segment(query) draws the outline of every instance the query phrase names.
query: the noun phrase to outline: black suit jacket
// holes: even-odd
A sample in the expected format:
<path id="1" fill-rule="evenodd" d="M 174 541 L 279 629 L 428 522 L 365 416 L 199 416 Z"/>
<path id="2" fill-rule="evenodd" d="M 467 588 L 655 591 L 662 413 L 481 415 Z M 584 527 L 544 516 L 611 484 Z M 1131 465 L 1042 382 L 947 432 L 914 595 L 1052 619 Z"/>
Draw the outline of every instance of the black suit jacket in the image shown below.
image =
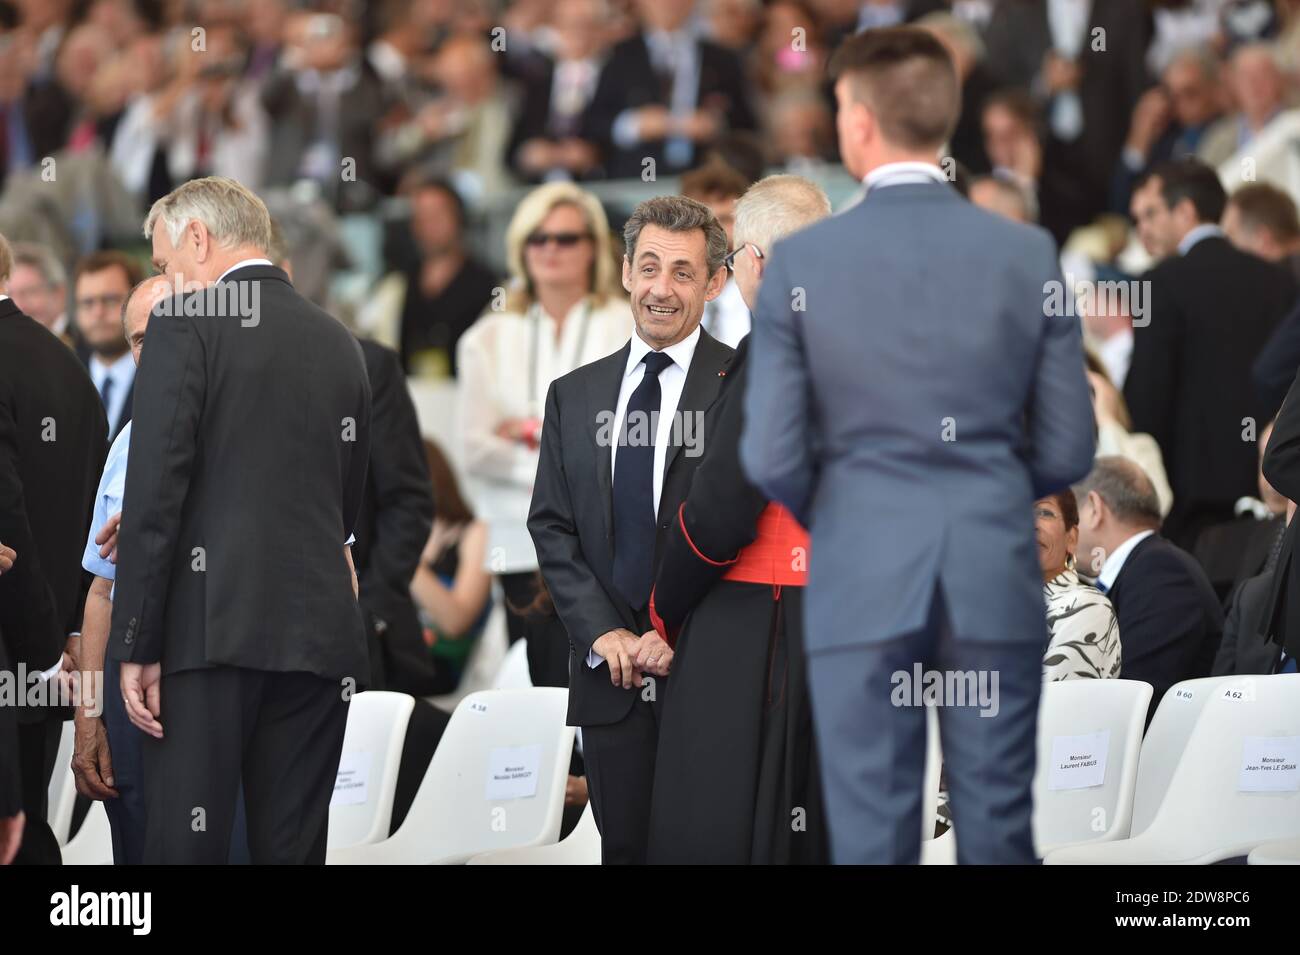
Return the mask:
<path id="1" fill-rule="evenodd" d="M 115 659 L 146 663 L 161 661 L 165 673 L 222 665 L 272 671 L 306 671 L 324 678 L 368 682 L 368 658 L 361 612 L 353 595 L 343 544 L 356 527 L 369 455 L 371 394 L 360 346 L 343 325 L 296 293 L 281 269 L 255 265 L 236 270 L 221 286 L 164 301 L 174 317 L 154 312 L 136 381 L 138 397 L 126 480 L 110 647 Z M 241 286 L 244 303 L 258 305 L 250 319 L 223 314 L 213 303 L 230 299 L 230 285 Z"/>
<path id="2" fill-rule="evenodd" d="M 1300 523 L 1293 519 L 1287 527 L 1280 556 L 1273 575 L 1273 581 L 1265 616 L 1269 633 L 1294 656 L 1300 656 L 1300 563 L 1295 560 L 1296 536 Z M 1280 493 L 1291 500 L 1300 499 L 1300 388 L 1298 375 L 1276 418 L 1262 464 L 1263 477 Z"/>
<path id="3" fill-rule="evenodd" d="M 605 174 L 612 178 L 640 177 L 643 159 L 653 157 L 658 174 L 675 174 L 684 169 L 665 162 L 663 143 L 646 143 L 630 149 L 619 148 L 612 141 L 612 130 L 615 120 L 622 111 L 655 104 L 669 106 L 661 92 L 644 36 L 638 33 L 616 45 L 602 70 L 592 102 L 588 108 L 585 136 L 603 147 Z M 700 108 L 715 108 L 725 115 L 729 128 L 736 130 L 756 129 L 756 120 L 747 96 L 745 74 L 738 58 L 725 48 L 706 40 L 699 40 L 700 75 L 696 106 Z M 696 144 L 695 159 L 699 160 L 701 144 Z"/>
<path id="4" fill-rule="evenodd" d="M 669 628 L 679 626 L 729 568 L 727 563 L 756 537 L 757 519 L 769 501 L 747 478 L 740 463 L 739 446 L 744 420 L 744 395 L 750 337 L 746 335 L 738 345 L 726 377 L 723 393 L 716 403 L 704 454 L 693 476 L 689 492 L 676 515 L 671 513 L 653 596 L 654 610 Z"/>
<path id="5" fill-rule="evenodd" d="M 1296 303 L 1278 324 L 1265 346 L 1259 353 L 1252 370 L 1254 382 L 1266 418 L 1271 418 L 1277 414 L 1300 368 L 1300 303 Z"/>
<path id="6" fill-rule="evenodd" d="M 1272 573 L 1265 573 L 1248 578 L 1229 596 L 1222 640 L 1212 670 L 1212 675 L 1271 674 L 1279 663 L 1281 648 L 1269 638 L 1265 625 L 1265 616 L 1272 586 Z"/>
<path id="7" fill-rule="evenodd" d="M 1135 431 L 1150 433 L 1161 447 L 1174 497 L 1174 506 L 1165 523 L 1165 535 L 1189 548 L 1199 527 L 1217 520 L 1230 520 L 1236 499 L 1257 493 L 1257 444 L 1242 438 L 1251 418 L 1257 433 L 1265 426 L 1268 411 L 1257 395 L 1251 379 L 1251 366 L 1296 296 L 1295 283 L 1282 269 L 1234 248 L 1223 238 L 1206 237 L 1184 255 L 1165 260 L 1146 274 L 1150 282 L 1148 326 L 1135 328 L 1132 359 L 1124 390 Z"/>
<path id="8" fill-rule="evenodd" d="M 648 628 L 648 619 L 634 612 L 617 592 L 612 579 L 614 551 L 610 446 L 602 441 L 602 424 L 615 410 L 630 348 L 627 344 L 618 352 L 579 368 L 551 383 L 546 403 L 539 464 L 528 521 L 542 573 L 570 643 L 570 687 L 568 720 L 571 725 L 600 725 L 618 722 L 627 714 L 640 690 L 612 686 L 606 666 L 590 669 L 586 660 L 594 640 L 610 630 L 625 628 L 639 634 Z M 715 404 L 734 352 L 701 330 L 678 407 L 680 411 L 707 414 Z M 656 564 L 660 558 L 665 533 L 687 491 L 700 458 L 675 445 L 667 454 L 658 513 Z M 713 423 L 711 414 L 704 423 L 705 442 Z"/>
<path id="9" fill-rule="evenodd" d="M 1151 19 L 1144 5 L 1127 0 L 1093 0 L 1088 31 L 1078 56 L 1082 74 L 1078 91 L 1085 124 L 1079 139 L 1059 151 L 1048 147 L 1060 163 L 1046 163 L 1043 183 L 1045 214 L 1053 212 L 1047 197 L 1068 191 L 1049 180 L 1059 176 L 1077 179 L 1081 191 L 1061 214 L 1069 220 L 1053 231 L 1055 235 L 1073 225 L 1088 221 L 1106 207 L 1112 171 L 1126 136 L 1133 106 L 1151 82 L 1146 69 L 1145 56 L 1151 34 Z M 1044 54 L 1054 46 L 1044 0 L 1004 0 L 996 4 L 986 32 L 987 62 L 1004 86 L 1031 87 L 1043 64 Z M 1104 49 L 1093 41 L 1098 30 L 1104 31 Z"/>
<path id="10" fill-rule="evenodd" d="M 407 693 L 411 666 L 432 673 L 417 613 L 409 589 L 434 518 L 434 504 L 419 424 L 397 353 L 373 341 L 360 340 L 372 394 L 370 458 L 362 507 L 357 518 L 353 554 L 360 585 L 360 602 L 366 614 L 371 651 L 372 688 L 392 688 Z"/>
<path id="11" fill-rule="evenodd" d="M 1147 721 L 1165 692 L 1177 682 L 1209 675 L 1222 634 L 1223 616 L 1218 599 L 1204 572 L 1192 556 L 1160 536 L 1152 534 L 1134 547 L 1107 594 L 1116 612 L 1122 651 L 1122 677 L 1149 682 L 1154 688 Z"/>
<path id="12" fill-rule="evenodd" d="M 18 554 L 12 570 L 0 576 L 0 631 L 10 664 L 43 671 L 57 662 L 68 633 L 79 630 L 88 580 L 81 567 L 96 491 L 106 454 L 106 422 L 100 401 L 84 367 L 61 341 L 6 299 L 0 302 L 0 540 Z M 41 718 L 23 708 L 18 719 L 25 721 Z"/>

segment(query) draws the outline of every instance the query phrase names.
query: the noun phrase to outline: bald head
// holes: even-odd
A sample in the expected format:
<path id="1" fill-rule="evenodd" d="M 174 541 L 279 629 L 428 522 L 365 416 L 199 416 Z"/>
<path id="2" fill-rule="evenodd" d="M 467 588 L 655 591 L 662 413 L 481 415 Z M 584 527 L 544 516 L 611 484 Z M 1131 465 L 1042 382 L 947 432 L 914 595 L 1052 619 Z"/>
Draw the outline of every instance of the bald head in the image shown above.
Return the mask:
<path id="1" fill-rule="evenodd" d="M 736 204 L 734 230 L 736 255 L 733 261 L 735 278 L 743 299 L 751 310 L 755 308 L 765 258 L 778 240 L 831 214 L 831 206 L 827 195 L 818 185 L 807 179 L 796 175 L 780 174 L 764 178 L 749 188 Z"/>
<path id="2" fill-rule="evenodd" d="M 175 289 L 164 276 L 152 276 L 137 284 L 130 291 L 122 304 L 122 318 L 124 331 L 135 363 L 139 365 L 145 333 L 154 306 L 160 301 L 174 295 Z"/>

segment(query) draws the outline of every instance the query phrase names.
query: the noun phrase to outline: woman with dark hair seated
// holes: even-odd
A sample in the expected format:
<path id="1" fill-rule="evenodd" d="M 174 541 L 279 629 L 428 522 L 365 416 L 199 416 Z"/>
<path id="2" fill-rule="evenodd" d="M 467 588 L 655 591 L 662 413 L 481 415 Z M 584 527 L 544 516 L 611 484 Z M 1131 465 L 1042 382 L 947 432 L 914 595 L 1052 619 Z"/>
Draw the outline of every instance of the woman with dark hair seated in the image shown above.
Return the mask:
<path id="1" fill-rule="evenodd" d="M 1115 612 L 1108 598 L 1095 588 L 1081 580 L 1075 570 L 1079 519 L 1076 499 L 1072 491 L 1068 489 L 1040 500 L 1033 505 L 1040 562 L 1043 572 L 1049 641 L 1044 658 L 1044 678 L 1048 681 L 1076 678 L 1116 678 L 1120 676 L 1121 655 L 1120 636 Z M 1083 555 L 1086 563 L 1092 560 L 1091 555 Z"/>

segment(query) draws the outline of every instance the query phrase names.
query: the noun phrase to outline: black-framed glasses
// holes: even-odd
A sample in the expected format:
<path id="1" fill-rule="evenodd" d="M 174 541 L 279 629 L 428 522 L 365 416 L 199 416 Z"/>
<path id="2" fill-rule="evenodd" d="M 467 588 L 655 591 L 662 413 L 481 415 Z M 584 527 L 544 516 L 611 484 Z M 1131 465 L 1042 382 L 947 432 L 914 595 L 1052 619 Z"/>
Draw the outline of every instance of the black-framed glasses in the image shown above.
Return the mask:
<path id="1" fill-rule="evenodd" d="M 737 256 L 747 248 L 751 249 L 754 256 L 757 260 L 761 260 L 765 257 L 761 249 L 750 243 L 746 243 L 741 245 L 728 254 L 724 259 L 724 264 L 730 273 L 735 271 L 735 261 Z"/>
<path id="2" fill-rule="evenodd" d="M 526 244 L 533 247 L 542 247 L 552 242 L 559 248 L 572 248 L 581 242 L 590 238 L 590 234 L 582 232 L 566 232 L 548 233 L 536 232 L 527 237 Z"/>

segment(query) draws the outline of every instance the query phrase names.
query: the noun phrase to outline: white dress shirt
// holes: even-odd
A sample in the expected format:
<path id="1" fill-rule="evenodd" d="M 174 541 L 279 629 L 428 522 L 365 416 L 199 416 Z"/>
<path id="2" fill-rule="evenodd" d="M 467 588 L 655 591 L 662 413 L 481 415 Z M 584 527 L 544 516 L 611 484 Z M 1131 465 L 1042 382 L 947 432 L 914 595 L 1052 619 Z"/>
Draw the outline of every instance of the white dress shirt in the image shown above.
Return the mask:
<path id="1" fill-rule="evenodd" d="M 1107 593 L 1112 588 L 1128 557 L 1137 545 L 1155 532 L 1151 530 L 1144 530 L 1128 538 L 1106 557 L 1101 570 L 1096 580 L 1096 585 L 1103 593 Z"/>
<path id="2" fill-rule="evenodd" d="M 730 278 L 717 298 L 707 303 L 701 325 L 711 336 L 734 349 L 751 329 L 752 317 L 734 278 Z"/>
<path id="3" fill-rule="evenodd" d="M 1178 244 L 1178 251 L 1180 255 L 1186 255 L 1192 247 L 1204 239 L 1212 237 L 1223 237 L 1225 233 L 1218 225 L 1211 223 L 1202 223 L 1189 230 Z"/>
<path id="4" fill-rule="evenodd" d="M 657 515 L 660 504 L 666 458 L 674 420 L 694 352 L 700 337 L 700 330 L 697 326 L 684 340 L 661 350 L 674 361 L 659 374 L 661 395 L 660 412 L 655 438 L 653 486 L 654 508 Z M 621 385 L 611 434 L 620 435 L 630 397 L 643 378 L 645 373 L 644 356 L 654 349 L 637 335 L 632 335 L 630 351 Z M 611 482 L 618 479 L 615 473 L 618 441 L 614 439 L 611 443 Z M 605 660 L 593 650 L 589 652 L 587 660 L 589 667 L 597 667 Z"/>
<path id="5" fill-rule="evenodd" d="M 1098 357 L 1115 387 L 1122 392 L 1131 363 L 1133 347 L 1133 332 L 1131 328 L 1124 328 L 1108 338 L 1097 343 L 1095 350 Z"/>
<path id="6" fill-rule="evenodd" d="M 863 181 L 867 193 L 876 188 L 898 185 L 935 182 L 947 182 L 945 175 L 937 164 L 917 161 L 904 161 L 884 164 L 868 172 Z"/>
<path id="7" fill-rule="evenodd" d="M 135 375 L 136 367 L 132 354 L 129 349 L 111 363 L 106 363 L 97 355 L 92 355 L 89 362 L 89 372 L 96 391 L 103 395 L 105 379 L 111 379 L 112 385 L 105 410 L 108 422 L 108 433 L 111 437 L 117 429 L 117 424 Z"/>
<path id="8" fill-rule="evenodd" d="M 248 258 L 240 261 L 233 265 L 222 273 L 215 282 L 221 282 L 235 270 L 249 266 L 260 265 L 273 266 L 274 264 L 269 259 L 263 258 Z"/>

